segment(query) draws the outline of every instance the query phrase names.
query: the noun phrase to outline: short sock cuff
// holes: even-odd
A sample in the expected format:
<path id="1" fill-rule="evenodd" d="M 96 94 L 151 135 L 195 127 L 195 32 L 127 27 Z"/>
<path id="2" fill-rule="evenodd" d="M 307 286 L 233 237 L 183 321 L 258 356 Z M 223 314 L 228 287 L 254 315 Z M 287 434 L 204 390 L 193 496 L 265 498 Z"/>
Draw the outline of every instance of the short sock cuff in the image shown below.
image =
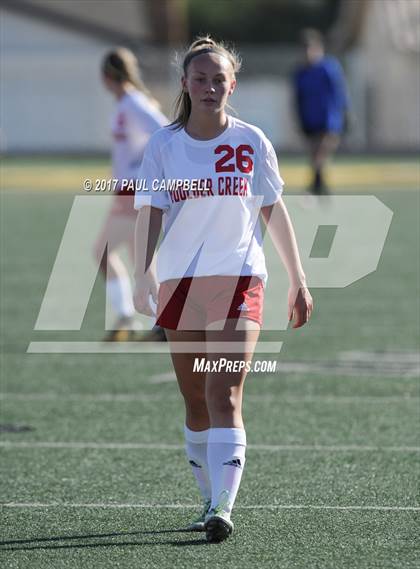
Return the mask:
<path id="1" fill-rule="evenodd" d="M 200 444 L 207 443 L 210 429 L 208 429 L 200 431 L 193 431 L 190 429 L 185 425 L 184 426 L 184 433 L 186 441 L 193 443 Z"/>
<path id="2" fill-rule="evenodd" d="M 209 444 L 214 443 L 231 443 L 246 446 L 246 433 L 244 429 L 238 428 L 209 428 L 208 442 Z"/>

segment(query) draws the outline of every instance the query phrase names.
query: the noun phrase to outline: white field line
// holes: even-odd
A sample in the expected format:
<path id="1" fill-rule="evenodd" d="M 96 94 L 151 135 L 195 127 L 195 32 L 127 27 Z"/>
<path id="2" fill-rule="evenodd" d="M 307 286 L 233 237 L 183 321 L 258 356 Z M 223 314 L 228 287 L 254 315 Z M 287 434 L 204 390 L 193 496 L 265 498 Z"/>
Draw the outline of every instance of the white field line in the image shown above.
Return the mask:
<path id="1" fill-rule="evenodd" d="M 376 352 L 354 351 L 344 351 L 339 353 L 339 361 L 358 362 L 356 361 L 370 362 L 379 361 L 394 364 L 400 364 L 413 363 L 420 366 L 420 352 Z"/>
<path id="2" fill-rule="evenodd" d="M 338 353 L 338 360 L 326 361 L 301 362 L 285 361 L 277 361 L 275 374 L 310 374 L 331 376 L 338 375 L 349 377 L 371 376 L 390 377 L 397 377 L 401 379 L 420 378 L 420 353 L 416 352 L 371 352 L 345 351 Z M 170 371 L 149 377 L 149 383 L 163 383 L 176 381 L 175 373 Z M 264 375 L 273 375 L 273 373 L 267 373 Z"/>
<path id="3" fill-rule="evenodd" d="M 61 449 L 99 449 L 108 450 L 112 449 L 123 450 L 143 449 L 144 450 L 184 450 L 184 444 L 150 443 L 124 443 L 114 442 L 106 443 L 69 441 L 65 442 L 45 441 L 14 441 L 6 440 L 0 442 L 0 447 L 14 449 L 34 449 L 38 448 Z M 391 446 L 353 445 L 281 445 L 259 444 L 249 444 L 246 450 L 256 450 L 274 452 L 290 451 L 297 452 L 307 451 L 326 452 L 387 452 L 420 453 L 420 447 L 410 446 Z"/>
<path id="4" fill-rule="evenodd" d="M 141 509 L 196 509 L 200 508 L 200 504 L 161 504 L 97 503 L 72 503 L 68 502 L 58 503 L 59 502 L 48 503 L 32 502 L 34 503 L 7 502 L 0 504 L 0 507 L 9 508 L 90 508 Z M 358 505 L 341 506 L 327 505 L 299 504 L 256 504 L 254 505 L 236 505 L 235 509 L 251 510 L 256 509 L 279 510 L 327 510 L 350 511 L 420 511 L 420 506 L 386 506 L 368 505 L 364 506 Z"/>
<path id="5" fill-rule="evenodd" d="M 166 383 L 176 382 L 176 376 L 174 372 L 175 371 L 169 371 L 162 373 L 153 375 L 148 378 L 148 382 L 153 384 L 157 384 Z"/>
<path id="6" fill-rule="evenodd" d="M 52 392 L 30 393 L 0 392 L 0 400 L 5 401 L 9 400 L 16 401 L 58 401 L 69 402 L 73 401 L 78 402 L 82 401 L 103 402 L 113 402 L 129 403 L 135 401 L 157 401 L 168 400 L 181 401 L 181 396 L 177 393 L 143 393 L 139 392 L 133 393 L 100 393 L 96 394 L 82 393 L 60 393 Z M 255 394 L 245 394 L 245 401 L 260 402 L 271 402 L 279 404 L 320 403 L 345 404 L 354 403 L 383 404 L 403 402 L 414 403 L 419 403 L 420 397 L 413 395 L 389 396 L 339 396 L 329 395 L 290 397 L 284 397 L 270 393 L 261 395 Z"/>
<path id="7" fill-rule="evenodd" d="M 339 375 L 347 377 L 369 377 L 373 376 L 387 378 L 399 377 L 401 379 L 420 378 L 420 366 L 415 363 L 409 362 L 403 364 L 398 362 L 394 364 L 387 362 L 380 362 L 368 360 L 364 360 L 359 362 L 342 360 L 335 362 L 277 362 L 276 374 L 284 374 L 289 373 L 331 376 L 332 375 Z"/>

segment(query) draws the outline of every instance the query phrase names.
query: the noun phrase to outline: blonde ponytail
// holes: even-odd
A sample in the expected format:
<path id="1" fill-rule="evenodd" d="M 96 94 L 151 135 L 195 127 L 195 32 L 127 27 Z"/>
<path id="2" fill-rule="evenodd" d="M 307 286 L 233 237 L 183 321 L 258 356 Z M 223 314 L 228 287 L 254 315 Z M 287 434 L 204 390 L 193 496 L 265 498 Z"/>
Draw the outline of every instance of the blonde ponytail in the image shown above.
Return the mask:
<path id="1" fill-rule="evenodd" d="M 152 95 L 145 85 L 142 79 L 138 61 L 134 53 L 125 47 L 118 47 L 106 54 L 102 62 L 102 73 L 112 80 L 118 83 L 128 82 L 148 97 L 149 101 L 158 108 L 160 108 L 158 101 Z"/>

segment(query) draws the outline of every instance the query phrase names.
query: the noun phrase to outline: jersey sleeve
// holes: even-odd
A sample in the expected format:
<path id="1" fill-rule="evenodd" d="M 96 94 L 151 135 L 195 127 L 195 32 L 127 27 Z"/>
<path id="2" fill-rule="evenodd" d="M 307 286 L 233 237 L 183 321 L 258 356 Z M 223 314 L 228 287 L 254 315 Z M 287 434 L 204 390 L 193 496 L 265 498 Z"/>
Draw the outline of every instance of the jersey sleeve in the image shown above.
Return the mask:
<path id="1" fill-rule="evenodd" d="M 257 177 L 257 189 L 256 194 L 264 196 L 263 197 L 262 207 L 274 204 L 282 194 L 283 190 L 284 182 L 280 175 L 278 165 L 277 157 L 274 149 L 270 141 L 264 137 L 261 150 L 259 167 Z"/>
<path id="2" fill-rule="evenodd" d="M 149 206 L 164 210 L 169 209 L 170 205 L 169 197 L 167 192 L 159 189 L 166 185 L 161 183 L 164 179 L 164 173 L 156 138 L 152 137 L 146 147 L 142 162 L 137 176 L 140 188 L 136 193 L 134 199 L 134 208 L 138 210 L 145 206 Z"/>
<path id="3" fill-rule="evenodd" d="M 167 118 L 157 109 L 150 104 L 140 104 L 140 102 L 134 103 L 133 101 L 129 101 L 126 107 L 127 118 L 128 125 L 132 127 L 135 132 L 142 132 L 145 136 L 149 137 L 157 130 L 169 122 Z"/>

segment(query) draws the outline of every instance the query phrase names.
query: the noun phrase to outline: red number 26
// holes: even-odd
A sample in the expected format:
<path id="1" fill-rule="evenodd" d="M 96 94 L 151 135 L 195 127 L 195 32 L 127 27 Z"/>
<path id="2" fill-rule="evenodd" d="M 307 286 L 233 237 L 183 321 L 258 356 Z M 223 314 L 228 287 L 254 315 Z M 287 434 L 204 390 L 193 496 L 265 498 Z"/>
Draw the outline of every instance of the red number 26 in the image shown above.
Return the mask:
<path id="1" fill-rule="evenodd" d="M 214 150 L 215 154 L 222 154 L 221 158 L 216 162 L 215 166 L 216 172 L 235 172 L 235 164 L 231 160 L 235 157 L 236 168 L 244 173 L 248 173 L 252 171 L 253 165 L 253 161 L 251 157 L 254 153 L 253 149 L 250 145 L 242 144 L 235 149 L 228 145 L 220 145 Z"/>

